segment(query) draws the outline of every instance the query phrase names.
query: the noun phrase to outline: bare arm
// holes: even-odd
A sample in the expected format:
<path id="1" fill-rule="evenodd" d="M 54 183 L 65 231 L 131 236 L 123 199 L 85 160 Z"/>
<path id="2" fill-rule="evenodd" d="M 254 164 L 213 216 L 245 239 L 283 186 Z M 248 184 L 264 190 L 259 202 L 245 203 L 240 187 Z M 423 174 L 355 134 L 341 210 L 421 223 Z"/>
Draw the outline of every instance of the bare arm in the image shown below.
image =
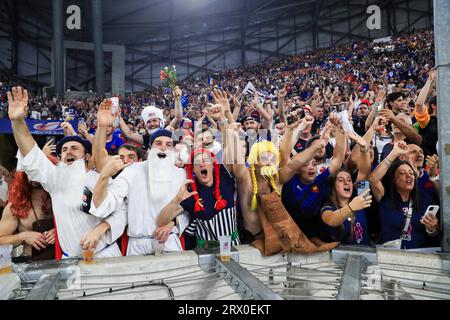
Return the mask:
<path id="1" fill-rule="evenodd" d="M 336 145 L 333 151 L 333 158 L 329 166 L 329 170 L 331 175 L 333 175 L 337 170 L 341 169 L 343 161 L 344 161 L 346 148 L 346 139 L 345 134 L 341 131 L 339 127 L 338 127 L 335 132 L 336 141 Z"/>
<path id="2" fill-rule="evenodd" d="M 186 186 L 194 181 L 188 179 L 181 187 L 178 193 L 161 211 L 157 218 L 156 222 L 158 227 L 162 227 L 166 225 L 176 218 L 179 214 L 183 212 L 183 207 L 179 204 L 185 200 L 197 193 L 198 192 L 189 192 Z"/>
<path id="3" fill-rule="evenodd" d="M 402 141 L 395 143 L 394 148 L 388 155 L 377 167 L 371 174 L 369 179 L 373 193 L 377 201 L 380 201 L 384 194 L 384 187 L 381 181 L 387 172 L 393 162 L 400 156 L 406 153 L 407 148 L 407 144 Z"/>
<path id="4" fill-rule="evenodd" d="M 285 89 L 284 88 L 281 90 L 278 91 L 277 96 L 278 105 L 277 103 L 279 116 L 280 117 L 280 121 L 286 123 L 286 120 L 284 107 L 285 101 L 285 97 L 287 93 Z"/>
<path id="5" fill-rule="evenodd" d="M 106 198 L 108 194 L 108 185 L 110 177 L 114 176 L 116 173 L 132 164 L 132 161 L 125 165 L 119 156 L 111 156 L 104 166 L 101 171 L 93 192 L 93 201 L 94 205 L 98 208 L 102 204 Z"/>
<path id="6" fill-rule="evenodd" d="M 119 123 L 120 129 L 126 138 L 127 139 L 132 141 L 141 145 L 145 144 L 144 143 L 143 137 L 139 134 L 135 132 L 132 132 L 126 124 L 122 117 L 120 117 L 120 119 Z"/>
<path id="7" fill-rule="evenodd" d="M 431 70 L 429 73 L 429 76 L 425 84 L 421 90 L 417 99 L 415 103 L 415 108 L 416 112 L 420 114 L 424 112 L 425 110 L 425 102 L 431 91 L 433 82 L 434 82 L 435 78 L 435 70 Z"/>
<path id="8" fill-rule="evenodd" d="M 17 218 L 12 215 L 11 208 L 11 203 L 7 203 L 9 204 L 4 208 L 1 221 L 0 219 L 0 245 L 4 245 L 9 244 L 16 245 L 21 244 L 23 240 L 19 234 L 14 234 L 18 228 L 19 222 Z"/>
<path id="9" fill-rule="evenodd" d="M 17 145 L 22 155 L 25 156 L 31 151 L 36 143 L 29 131 L 25 121 L 27 115 L 28 109 L 28 92 L 20 87 L 13 87 L 12 92 L 7 92 L 8 100 L 8 114 L 11 121 L 14 137 Z"/>
<path id="10" fill-rule="evenodd" d="M 175 130 L 178 128 L 183 118 L 183 111 L 181 101 L 182 90 L 178 87 L 177 86 L 174 91 L 175 109 L 175 116 L 172 120 L 169 125 L 171 127 Z"/>
<path id="11" fill-rule="evenodd" d="M 280 167 L 279 172 L 279 180 L 280 184 L 284 184 L 291 180 L 298 170 L 302 166 L 306 164 L 313 159 L 316 154 L 320 149 L 320 148 L 324 147 L 323 145 L 318 143 L 308 148 L 297 154 L 289 161 L 287 165 Z"/>

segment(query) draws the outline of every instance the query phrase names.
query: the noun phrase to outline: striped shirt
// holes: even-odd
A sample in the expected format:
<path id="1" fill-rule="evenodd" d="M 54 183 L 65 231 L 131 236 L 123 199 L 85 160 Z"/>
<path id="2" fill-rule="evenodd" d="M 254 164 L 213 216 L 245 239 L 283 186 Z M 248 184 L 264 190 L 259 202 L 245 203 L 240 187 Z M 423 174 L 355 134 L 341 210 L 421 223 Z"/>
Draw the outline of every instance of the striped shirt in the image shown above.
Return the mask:
<path id="1" fill-rule="evenodd" d="M 204 186 L 197 182 L 197 189 L 199 196 L 203 201 L 205 211 L 198 213 L 194 212 L 194 197 L 188 198 L 180 204 L 185 210 L 189 212 L 191 222 L 185 231 L 187 234 L 195 236 L 200 240 L 217 240 L 220 235 L 231 235 L 233 240 L 233 245 L 239 245 L 240 243 L 238 236 L 236 208 L 234 199 L 235 193 L 235 182 L 234 178 L 228 171 L 225 166 L 220 165 L 220 191 L 221 195 L 227 202 L 227 207 L 219 212 L 214 209 L 216 200 L 213 194 L 215 183 L 210 187 Z"/>
<path id="2" fill-rule="evenodd" d="M 237 228 L 236 207 L 234 206 L 229 208 L 226 208 L 221 211 L 211 219 L 209 220 L 194 219 L 185 231 L 188 234 L 196 237 L 201 240 L 218 240 L 220 236 L 224 235 L 228 235 L 232 236 L 232 234 L 237 232 Z M 240 245 L 239 237 L 231 241 L 233 245 Z"/>

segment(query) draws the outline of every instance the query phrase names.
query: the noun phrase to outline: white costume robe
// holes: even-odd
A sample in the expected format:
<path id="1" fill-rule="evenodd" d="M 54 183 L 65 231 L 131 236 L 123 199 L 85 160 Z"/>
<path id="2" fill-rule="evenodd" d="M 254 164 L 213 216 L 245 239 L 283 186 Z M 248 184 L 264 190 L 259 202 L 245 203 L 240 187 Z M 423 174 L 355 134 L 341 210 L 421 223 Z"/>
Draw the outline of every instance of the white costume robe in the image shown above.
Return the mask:
<path id="1" fill-rule="evenodd" d="M 128 228 L 127 232 L 129 239 L 127 250 L 127 255 L 142 255 L 154 253 L 152 242 L 154 232 L 157 227 L 156 220 L 162 209 L 165 206 L 176 196 L 180 188 L 185 182 L 186 177 L 185 170 L 174 166 L 173 169 L 173 180 L 170 191 L 163 194 L 159 194 L 160 198 L 158 202 L 150 200 L 150 188 L 155 188 L 158 192 L 158 185 L 154 182 L 150 187 L 148 175 L 148 161 L 137 162 L 126 168 L 113 180 L 109 187 L 107 196 L 99 207 L 96 208 L 92 200 L 90 212 L 94 215 L 103 218 L 108 217 L 110 213 L 116 211 L 124 202 L 124 198 L 127 203 L 127 210 L 126 219 L 128 223 Z M 168 239 L 164 245 L 164 251 L 183 251 L 179 237 L 189 223 L 189 217 L 186 211 L 177 217 L 177 224 L 173 227 Z"/>
<path id="2" fill-rule="evenodd" d="M 81 239 L 88 233 L 94 229 L 102 220 L 92 215 L 81 210 L 83 202 L 81 194 L 78 204 L 68 205 L 66 199 L 69 198 L 73 190 L 67 187 L 68 182 L 67 178 L 64 174 L 64 170 L 70 169 L 62 163 L 55 166 L 50 161 L 36 144 L 30 152 L 25 157 L 18 151 L 17 155 L 18 161 L 17 170 L 25 172 L 31 181 L 39 182 L 50 195 L 52 200 L 52 206 L 57 229 L 59 242 L 63 253 L 63 258 L 74 257 L 82 257 L 82 249 L 80 243 Z M 100 240 L 95 250 L 95 257 L 99 258 L 104 257 L 108 257 L 121 256 L 120 250 L 115 242 L 122 233 L 124 229 L 121 215 L 114 214 L 105 219 L 110 224 L 111 228 Z M 99 176 L 97 172 L 93 171 L 89 171 L 85 177 L 84 186 L 92 192 Z"/>

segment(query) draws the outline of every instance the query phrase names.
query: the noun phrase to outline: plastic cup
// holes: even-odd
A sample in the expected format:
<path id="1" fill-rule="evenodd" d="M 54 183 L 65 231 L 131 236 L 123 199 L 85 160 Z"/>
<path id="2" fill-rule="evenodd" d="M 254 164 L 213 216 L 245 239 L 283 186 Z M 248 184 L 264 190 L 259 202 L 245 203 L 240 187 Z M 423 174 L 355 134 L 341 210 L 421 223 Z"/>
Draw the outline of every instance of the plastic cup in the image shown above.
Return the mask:
<path id="1" fill-rule="evenodd" d="M 0 245 L 0 274 L 4 272 L 7 272 L 11 270 L 11 259 L 12 245 Z"/>
<path id="2" fill-rule="evenodd" d="M 220 250 L 220 257 L 221 261 L 227 262 L 225 261 L 230 261 L 231 257 L 231 236 L 219 236 Z"/>
<path id="3" fill-rule="evenodd" d="M 83 250 L 82 254 L 83 258 L 83 260 L 87 263 L 91 263 L 93 261 L 94 255 L 94 251 L 90 250 Z"/>
<path id="4" fill-rule="evenodd" d="M 154 238 L 152 241 L 153 249 L 156 257 L 162 254 L 164 250 L 164 243 L 162 243 L 157 239 Z"/>

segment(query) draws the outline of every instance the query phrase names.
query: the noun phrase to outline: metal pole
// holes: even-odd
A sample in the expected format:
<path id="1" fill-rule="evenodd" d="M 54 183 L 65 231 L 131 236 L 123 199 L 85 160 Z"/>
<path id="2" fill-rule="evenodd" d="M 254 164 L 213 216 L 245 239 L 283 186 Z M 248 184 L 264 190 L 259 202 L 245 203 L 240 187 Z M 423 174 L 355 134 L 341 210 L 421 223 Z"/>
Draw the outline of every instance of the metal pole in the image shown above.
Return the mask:
<path id="1" fill-rule="evenodd" d="M 443 233 L 443 239 L 442 248 L 444 252 L 450 253 L 450 126 L 447 125 L 450 123 L 450 92 L 448 88 L 450 88 L 450 43 L 447 38 L 450 33 L 450 0 L 434 0 L 434 26 L 435 48 L 435 64 L 437 68 L 437 81 L 436 85 L 438 110 L 438 141 L 440 164 L 440 173 L 441 217 L 441 221 Z"/>
<path id="2" fill-rule="evenodd" d="M 64 95 L 64 80 L 63 57 L 64 53 L 63 48 L 63 19 L 64 15 L 63 10 L 63 1 L 59 0 L 53 0 L 53 48 L 54 80 L 55 93 L 61 97 Z"/>
<path id="3" fill-rule="evenodd" d="M 104 74 L 104 68 L 103 45 L 103 31 L 102 8 L 102 0 L 91 0 L 92 9 L 93 31 L 94 50 L 95 64 L 96 92 L 98 96 L 103 96 L 105 91 Z"/>

